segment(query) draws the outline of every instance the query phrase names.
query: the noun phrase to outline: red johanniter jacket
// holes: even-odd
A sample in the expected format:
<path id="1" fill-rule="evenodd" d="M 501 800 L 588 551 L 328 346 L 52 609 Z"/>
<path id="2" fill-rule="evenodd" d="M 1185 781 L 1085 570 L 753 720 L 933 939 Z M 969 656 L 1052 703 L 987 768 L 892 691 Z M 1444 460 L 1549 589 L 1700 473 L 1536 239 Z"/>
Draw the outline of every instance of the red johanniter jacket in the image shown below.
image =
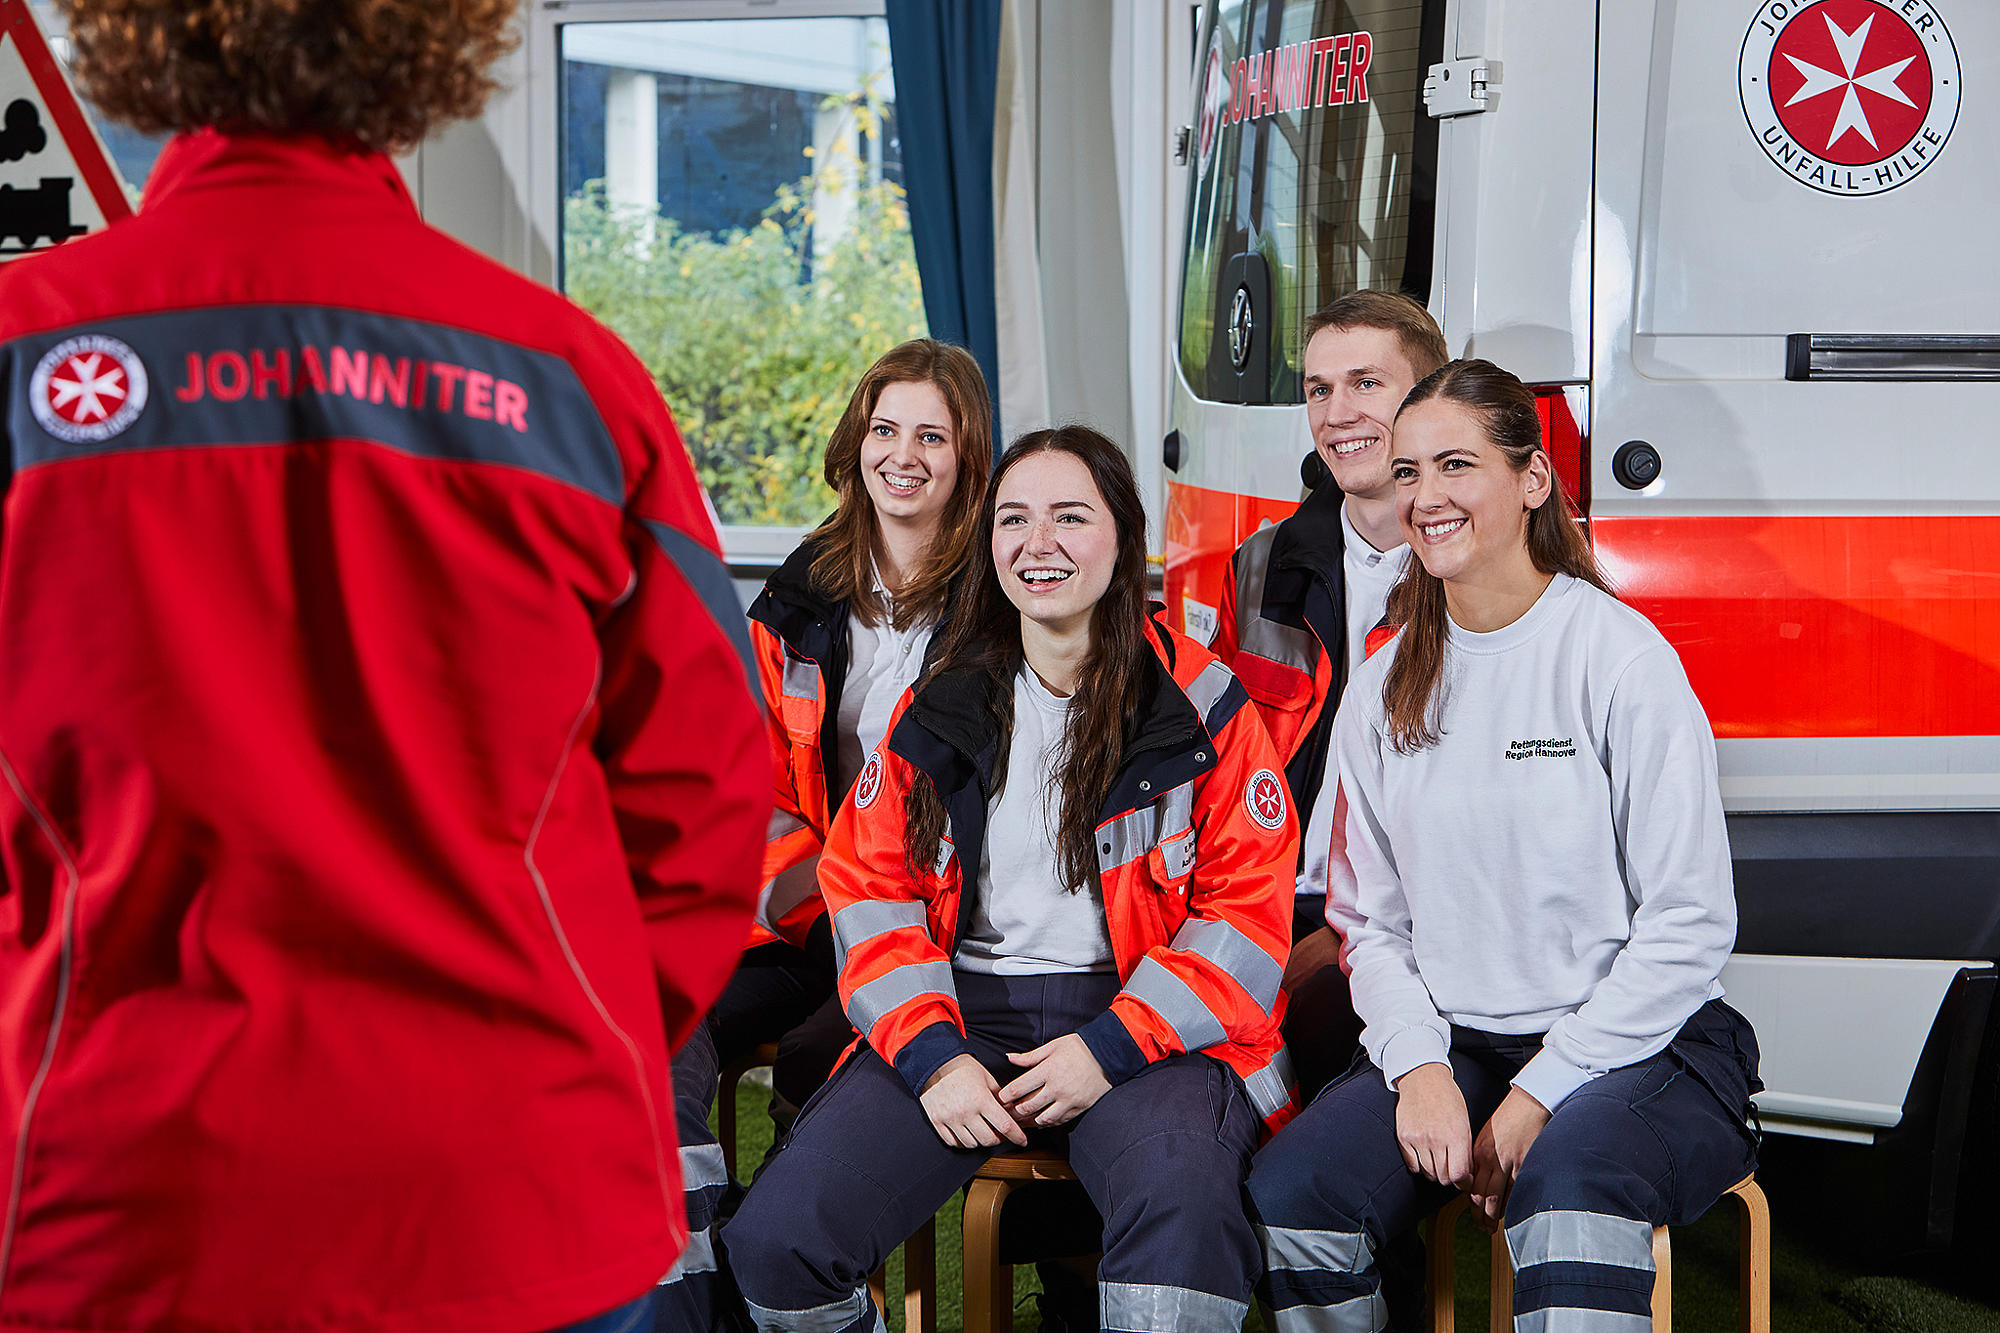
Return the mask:
<path id="1" fill-rule="evenodd" d="M 1108 931 L 1122 988 L 1106 1012 L 1079 1030 L 1114 1086 L 1158 1059 L 1181 1053 L 1204 1053 L 1235 1069 L 1265 1126 L 1274 1131 L 1291 1116 L 1293 1078 L 1278 1030 L 1299 835 L 1270 738 L 1232 673 L 1196 643 L 1153 622 L 1154 667 L 1140 715 L 1128 725 L 1124 757 L 1100 816 L 1096 838 Z M 917 1090 L 946 1062 L 967 1049 L 950 963 L 972 907 L 964 867 L 980 865 L 990 776 L 1000 740 L 977 677 L 948 671 L 907 695 L 832 826 L 819 877 L 832 919 L 841 997 L 856 1031 Z M 948 810 L 947 838 L 933 867 L 913 880 L 904 858 L 905 796 L 920 774 L 934 783 Z"/>
<path id="2" fill-rule="evenodd" d="M 0 569 L 0 1123 L 11 1168 L 0 1248 L 0 1327 L 48 1330 L 537 1330 L 576 1320 L 636 1298 L 669 1270 L 685 1241 L 667 1058 L 727 979 L 746 932 L 771 786 L 741 620 L 689 460 L 650 377 L 615 337 L 565 301 L 423 225 L 389 159 L 324 141 L 204 133 L 179 138 L 161 154 L 137 217 L 0 271 L 0 437 L 8 470 Z"/>

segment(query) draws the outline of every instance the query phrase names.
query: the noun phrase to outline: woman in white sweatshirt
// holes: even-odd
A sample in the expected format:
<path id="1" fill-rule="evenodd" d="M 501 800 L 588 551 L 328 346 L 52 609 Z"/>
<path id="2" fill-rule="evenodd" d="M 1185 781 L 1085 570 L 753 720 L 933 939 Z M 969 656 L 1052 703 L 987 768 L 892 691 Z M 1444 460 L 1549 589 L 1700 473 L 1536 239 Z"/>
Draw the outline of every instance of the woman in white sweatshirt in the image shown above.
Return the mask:
<path id="1" fill-rule="evenodd" d="M 1399 636 L 1358 671 L 1333 727 L 1339 786 L 1329 915 L 1340 928 L 1366 1055 L 1260 1154 L 1247 1187 L 1267 1250 L 1263 1296 L 1279 1329 L 1385 1327 L 1373 1253 L 1463 1189 L 1488 1219 L 1504 1220 L 1514 1270 L 1517 1329 L 1631 1331 L 1649 1326 L 1652 1226 L 1693 1220 L 1754 1166 L 1755 1136 L 1746 1124 L 1757 1054 L 1750 1026 L 1722 1001 L 1718 975 L 1734 941 L 1736 913 L 1711 731 L 1673 650 L 1648 621 L 1607 592 L 1545 451 L 1532 397 L 1517 378 L 1485 361 L 1453 361 L 1414 387 L 1398 414 L 1391 443 L 1401 523 L 1418 558 L 1390 601 Z"/>

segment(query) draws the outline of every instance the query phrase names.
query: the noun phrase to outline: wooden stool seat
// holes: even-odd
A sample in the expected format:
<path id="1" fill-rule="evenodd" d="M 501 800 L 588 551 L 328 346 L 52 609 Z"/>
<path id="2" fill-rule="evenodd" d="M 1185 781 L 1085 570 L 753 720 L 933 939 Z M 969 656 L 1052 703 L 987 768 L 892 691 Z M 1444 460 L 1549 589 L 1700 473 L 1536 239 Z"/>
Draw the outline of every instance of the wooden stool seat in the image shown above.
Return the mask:
<path id="1" fill-rule="evenodd" d="M 977 1170 L 967 1188 L 963 1225 L 963 1328 L 966 1333 L 1012 1333 L 1012 1266 L 1000 1262 L 998 1228 L 1006 1197 L 1017 1187 L 1031 1181 L 1076 1181 L 1078 1176 L 1062 1154 L 1044 1149 L 1026 1148 L 995 1154 Z"/>
<path id="2" fill-rule="evenodd" d="M 1737 1202 L 1740 1218 L 1740 1333 L 1770 1333 L 1770 1221 L 1767 1199 L 1752 1175 L 1732 1186 L 1724 1194 Z M 1429 1327 L 1432 1333 L 1455 1333 L 1453 1235 L 1458 1217 L 1468 1206 L 1467 1197 L 1459 1194 L 1439 1212 L 1434 1220 L 1428 1255 Z M 1503 1222 L 1491 1235 L 1490 1333 L 1508 1333 L 1512 1326 L 1513 1281 Z M 1656 1269 L 1651 1311 L 1654 1333 L 1672 1333 L 1670 1228 L 1660 1226 L 1653 1229 L 1652 1246 Z"/>

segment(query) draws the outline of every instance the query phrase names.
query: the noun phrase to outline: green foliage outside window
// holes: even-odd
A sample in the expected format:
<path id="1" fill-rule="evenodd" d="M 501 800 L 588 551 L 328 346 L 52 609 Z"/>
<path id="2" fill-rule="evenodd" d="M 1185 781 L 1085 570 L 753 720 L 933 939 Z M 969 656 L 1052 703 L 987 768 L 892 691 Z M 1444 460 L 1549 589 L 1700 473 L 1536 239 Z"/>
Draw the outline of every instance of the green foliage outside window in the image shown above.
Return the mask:
<path id="1" fill-rule="evenodd" d="M 682 231 L 672 219 L 608 202 L 600 182 L 564 202 L 565 290 L 626 340 L 658 382 L 724 524 L 811 525 L 831 511 L 834 497 L 819 475 L 825 444 L 859 376 L 882 352 L 926 330 L 905 194 L 895 183 L 852 184 L 867 173 L 854 161 L 823 165 L 817 174 L 780 189 L 757 227 L 717 235 Z M 814 192 L 844 187 L 841 199 L 852 207 L 832 243 L 814 247 Z M 862 132 L 871 136 L 879 122 L 864 99 L 858 99 Z"/>

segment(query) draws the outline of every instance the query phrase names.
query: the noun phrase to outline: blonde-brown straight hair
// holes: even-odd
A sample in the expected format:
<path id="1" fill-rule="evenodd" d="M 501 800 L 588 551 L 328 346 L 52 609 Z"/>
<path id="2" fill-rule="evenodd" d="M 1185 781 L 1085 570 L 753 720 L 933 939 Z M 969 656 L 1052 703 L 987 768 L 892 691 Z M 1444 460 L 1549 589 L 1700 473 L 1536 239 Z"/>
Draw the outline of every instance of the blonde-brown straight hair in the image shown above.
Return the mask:
<path id="1" fill-rule="evenodd" d="M 958 474 L 937 533 L 922 561 L 894 599 L 893 622 L 898 629 L 941 618 L 952 579 L 966 562 L 973 539 L 978 535 L 981 502 L 993 463 L 991 407 L 987 387 L 977 362 L 965 349 L 930 339 L 915 339 L 889 350 L 863 373 L 830 437 L 824 461 L 824 477 L 839 499 L 836 510 L 815 535 L 821 546 L 811 565 L 811 581 L 822 595 L 846 602 L 852 614 L 871 627 L 882 622 L 885 611 L 874 592 L 873 568 L 879 537 L 877 519 L 861 473 L 860 456 L 881 391 L 891 383 L 926 382 L 936 386 L 952 415 Z"/>
<path id="2" fill-rule="evenodd" d="M 1389 598 L 1388 619 L 1403 628 L 1382 694 L 1391 742 L 1400 753 L 1410 753 L 1436 743 L 1440 736 L 1436 699 L 1447 637 L 1448 613 L 1443 582 L 1424 568 L 1421 558 L 1413 558 Z M 1517 377 L 1486 360 L 1449 361 L 1413 387 L 1399 410 L 1398 419 L 1415 405 L 1434 399 L 1466 408 L 1515 472 L 1526 471 L 1535 453 L 1546 451 L 1533 395 Z M 1551 494 L 1539 507 L 1529 511 L 1525 541 L 1534 568 L 1545 574 L 1564 573 L 1610 593 L 1579 524 L 1573 518 L 1561 479 L 1550 464 Z"/>

